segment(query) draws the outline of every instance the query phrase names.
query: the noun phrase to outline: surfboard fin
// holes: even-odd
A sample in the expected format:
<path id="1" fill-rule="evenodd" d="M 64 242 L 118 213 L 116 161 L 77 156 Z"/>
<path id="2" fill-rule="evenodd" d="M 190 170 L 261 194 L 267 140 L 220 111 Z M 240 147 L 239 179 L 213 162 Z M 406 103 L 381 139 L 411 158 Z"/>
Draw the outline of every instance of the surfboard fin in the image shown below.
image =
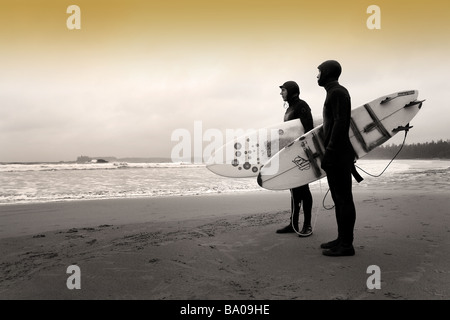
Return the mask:
<path id="1" fill-rule="evenodd" d="M 388 97 L 381 101 L 380 104 L 384 104 L 398 97 L 399 96 L 394 96 L 396 97 Z"/>
<path id="2" fill-rule="evenodd" d="M 405 131 L 408 132 L 409 130 L 410 129 L 414 127 L 412 126 L 410 126 L 409 123 L 405 126 L 400 126 L 392 130 L 392 131 L 396 133 L 401 131 Z"/>
<path id="3" fill-rule="evenodd" d="M 413 101 L 403 107 L 406 108 L 419 104 L 420 104 L 419 109 L 421 108 L 423 102 L 427 100 L 415 100 L 417 101 Z"/>

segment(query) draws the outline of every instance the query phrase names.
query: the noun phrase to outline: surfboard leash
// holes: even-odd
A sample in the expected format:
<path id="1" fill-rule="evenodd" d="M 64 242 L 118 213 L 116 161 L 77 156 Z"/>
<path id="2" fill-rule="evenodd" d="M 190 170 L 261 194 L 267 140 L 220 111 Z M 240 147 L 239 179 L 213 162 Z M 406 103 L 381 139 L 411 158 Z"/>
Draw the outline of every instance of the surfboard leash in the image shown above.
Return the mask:
<path id="1" fill-rule="evenodd" d="M 328 192 L 329 192 L 329 188 L 323 199 L 322 204 L 323 208 L 327 210 L 331 210 L 333 207 L 334 209 L 334 205 L 329 209 L 330 208 L 325 207 L 325 203 L 324 202 Z M 315 229 L 316 221 L 317 223 L 318 214 L 320 206 L 317 206 L 316 211 L 314 224 L 312 228 Z M 322 183 L 320 178 L 319 183 L 321 195 L 323 195 Z"/>
<path id="2" fill-rule="evenodd" d="M 330 210 L 334 209 L 335 205 L 333 205 L 330 207 L 326 207 L 325 202 L 327 196 L 330 191 L 329 187 L 327 191 L 328 192 L 326 192 L 324 197 L 323 198 L 322 205 L 325 210 Z"/>

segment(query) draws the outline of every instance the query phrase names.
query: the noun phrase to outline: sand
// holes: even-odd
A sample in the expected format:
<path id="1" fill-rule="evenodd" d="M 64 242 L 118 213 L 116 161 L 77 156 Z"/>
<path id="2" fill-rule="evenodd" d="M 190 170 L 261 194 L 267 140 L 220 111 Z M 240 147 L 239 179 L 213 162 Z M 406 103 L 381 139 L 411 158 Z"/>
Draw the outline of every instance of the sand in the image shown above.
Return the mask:
<path id="1" fill-rule="evenodd" d="M 289 192 L 256 192 L 160 198 L 82 201 L 21 205 L 0 206 L 0 299 L 126 299 L 183 300 L 327 300 L 368 299 L 373 300 L 450 299 L 450 196 L 445 190 L 428 191 L 392 190 L 375 191 L 356 189 L 354 193 L 357 212 L 355 231 L 355 257 L 326 257 L 321 254 L 320 244 L 336 238 L 335 212 L 322 209 L 322 193 L 314 193 L 313 224 L 315 233 L 309 238 L 300 238 L 294 234 L 276 234 L 275 230 L 286 225 L 289 219 Z M 66 272 L 70 264 L 79 266 L 81 274 L 81 290 L 69 290 L 66 285 L 69 276 Z M 367 270 L 373 264 L 380 268 L 381 289 L 367 288 L 367 280 L 372 274 Z"/>

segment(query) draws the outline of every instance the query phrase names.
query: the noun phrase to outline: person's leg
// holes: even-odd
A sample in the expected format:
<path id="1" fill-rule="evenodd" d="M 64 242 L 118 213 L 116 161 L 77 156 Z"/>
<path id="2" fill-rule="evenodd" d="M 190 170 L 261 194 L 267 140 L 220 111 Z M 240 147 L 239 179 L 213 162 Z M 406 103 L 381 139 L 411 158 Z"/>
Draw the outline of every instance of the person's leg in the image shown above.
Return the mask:
<path id="1" fill-rule="evenodd" d="M 313 200 L 312 195 L 309 188 L 309 184 L 299 187 L 300 191 L 301 189 L 301 199 L 303 208 L 304 218 L 303 226 L 311 226 L 312 208 L 313 204 Z"/>
<path id="2" fill-rule="evenodd" d="M 352 183 L 351 166 L 347 167 L 340 167 L 339 170 L 331 170 L 327 173 L 330 189 L 335 206 L 336 219 L 338 228 L 338 239 L 337 239 L 321 246 L 322 247 L 330 250 L 323 251 L 325 255 L 354 255 L 354 250 L 352 245 L 353 241 L 353 233 L 356 217 L 356 212 L 353 200 L 352 191 Z"/>
<path id="3" fill-rule="evenodd" d="M 334 195 L 336 206 L 336 213 L 338 224 L 338 231 L 339 237 L 344 245 L 349 246 L 353 245 L 353 230 L 355 226 L 356 214 L 355 205 L 353 201 L 352 186 L 352 179 L 351 168 L 344 167 L 342 170 L 336 171 L 335 178 L 336 176 Z"/>
<path id="4" fill-rule="evenodd" d="M 290 233 L 298 231 L 298 226 L 300 207 L 299 192 L 300 191 L 295 188 L 290 190 L 291 196 L 290 198 L 291 202 L 291 210 L 290 221 L 289 225 L 276 231 L 278 233 Z M 295 226 L 295 231 L 294 229 L 292 226 Z"/>
<path id="5" fill-rule="evenodd" d="M 339 245 L 340 241 L 339 236 L 339 217 L 337 213 L 338 213 L 336 205 L 335 193 L 336 185 L 337 178 L 335 174 L 335 171 L 331 170 L 326 170 L 327 176 L 327 180 L 331 196 L 334 203 L 335 209 L 335 216 L 337 225 L 338 233 L 338 237 L 334 240 L 324 243 L 322 243 L 320 247 L 323 249 L 330 249 L 334 247 Z"/>
<path id="6" fill-rule="evenodd" d="M 291 225 L 293 225 L 296 231 L 299 231 L 298 227 L 299 217 L 301 205 L 301 198 L 302 194 L 301 193 L 301 189 L 297 188 L 292 188 L 291 191 L 292 212 L 291 219 Z"/>
<path id="7" fill-rule="evenodd" d="M 299 234 L 300 237 L 306 237 L 311 236 L 313 232 L 311 224 L 312 209 L 312 205 L 313 201 L 311 193 L 309 189 L 309 185 L 305 185 L 298 188 L 300 192 L 300 200 L 302 201 L 303 205 L 304 219 L 303 226 Z"/>

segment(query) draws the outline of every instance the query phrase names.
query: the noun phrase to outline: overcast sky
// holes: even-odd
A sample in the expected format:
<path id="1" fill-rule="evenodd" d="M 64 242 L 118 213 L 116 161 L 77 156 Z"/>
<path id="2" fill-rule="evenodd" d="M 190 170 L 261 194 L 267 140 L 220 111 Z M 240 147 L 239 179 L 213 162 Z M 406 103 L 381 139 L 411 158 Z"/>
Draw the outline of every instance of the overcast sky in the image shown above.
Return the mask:
<path id="1" fill-rule="evenodd" d="M 450 69 L 450 3 L 446 1 L 321 1 L 315 4 L 310 1 L 176 0 L 167 2 L 141 1 L 1 1 L 0 22 L 0 162 L 21 161 L 70 161 L 81 155 L 129 157 L 169 157 L 176 142 L 171 141 L 171 134 L 177 129 L 193 130 L 195 121 L 202 121 L 203 129 L 256 129 L 283 121 L 284 110 L 278 86 L 288 80 L 298 81 L 302 97 L 311 107 L 314 115 L 321 115 L 325 92 L 317 83 L 317 66 L 326 59 L 337 59 L 344 68 L 340 81 L 350 91 L 353 108 L 389 93 L 413 89 L 419 90 L 419 99 L 426 99 L 423 108 L 410 124 L 415 127 L 409 132 L 407 144 L 450 138 L 448 90 Z M 75 3 L 81 8 L 81 30 L 68 30 L 66 7 Z M 365 10 L 372 4 L 377 4 L 381 10 L 381 30 L 369 30 L 365 23 L 370 16 Z M 394 144 L 403 141 L 400 135 L 391 140 Z"/>

